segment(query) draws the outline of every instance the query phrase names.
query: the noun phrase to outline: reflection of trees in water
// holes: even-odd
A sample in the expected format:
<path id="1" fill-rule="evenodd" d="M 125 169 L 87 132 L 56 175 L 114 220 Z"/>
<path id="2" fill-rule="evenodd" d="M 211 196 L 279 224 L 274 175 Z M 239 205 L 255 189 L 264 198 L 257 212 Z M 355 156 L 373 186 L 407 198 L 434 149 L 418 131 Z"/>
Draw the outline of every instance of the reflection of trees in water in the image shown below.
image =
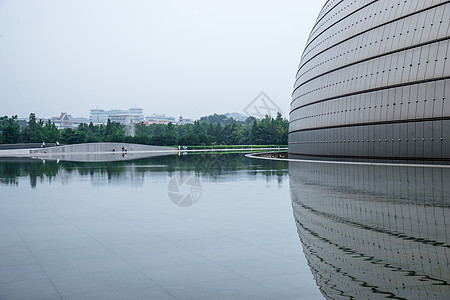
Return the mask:
<path id="1" fill-rule="evenodd" d="M 20 175 L 20 169 L 19 167 L 18 169 L 16 164 L 12 162 L 3 162 L 5 163 L 0 163 L 0 182 L 6 184 L 14 185 L 18 185 L 18 178 Z"/>
<path id="2" fill-rule="evenodd" d="M 288 172 L 286 162 L 251 159 L 240 153 L 232 154 L 216 153 L 200 154 L 190 154 L 186 156 L 178 156 L 174 161 L 173 157 L 158 157 L 161 164 L 167 165 L 167 171 L 171 173 L 179 170 L 189 172 L 194 172 L 202 176 L 215 180 L 226 175 L 228 176 L 243 171 L 250 175 L 262 174 L 270 180 L 275 176 L 280 184 Z"/>
<path id="3" fill-rule="evenodd" d="M 58 174 L 58 167 L 56 161 L 50 162 L 34 161 L 26 159 L 21 159 L 17 160 L 12 160 L 0 161 L 0 182 L 5 184 L 9 184 L 18 185 L 18 177 L 29 177 L 31 187 L 36 187 L 38 180 L 43 181 L 47 180 L 47 181 L 51 182 L 54 177 Z"/>
<path id="4" fill-rule="evenodd" d="M 0 183 L 11 185 L 18 185 L 19 181 L 19 177 L 29 177 L 31 187 L 36 187 L 37 183 L 46 181 L 50 182 L 58 176 L 64 183 L 70 177 L 71 173 L 76 173 L 82 176 L 86 176 L 100 178 L 106 177 L 108 181 L 126 176 L 126 174 L 131 172 L 141 178 L 146 172 L 168 172 L 170 176 L 175 172 L 179 171 L 194 172 L 199 175 L 210 178 L 212 180 L 216 180 L 225 175 L 229 176 L 241 171 L 243 171 L 250 175 L 255 175 L 260 174 L 264 176 L 269 180 L 276 177 L 279 184 L 287 174 L 287 166 L 286 162 L 274 161 L 258 160 L 247 158 L 242 154 L 191 154 L 183 156 L 173 155 L 154 157 L 130 161 L 98 162 L 40 161 L 42 160 L 22 159 L 4 160 L 0 161 Z"/>
<path id="5" fill-rule="evenodd" d="M 289 163 L 291 193 L 294 216 L 305 254 L 312 272 L 323 294 L 330 299 L 408 298 L 427 299 L 450 299 L 450 237 L 449 233 L 450 199 L 450 169 L 439 168 L 338 165 L 306 163 Z"/>

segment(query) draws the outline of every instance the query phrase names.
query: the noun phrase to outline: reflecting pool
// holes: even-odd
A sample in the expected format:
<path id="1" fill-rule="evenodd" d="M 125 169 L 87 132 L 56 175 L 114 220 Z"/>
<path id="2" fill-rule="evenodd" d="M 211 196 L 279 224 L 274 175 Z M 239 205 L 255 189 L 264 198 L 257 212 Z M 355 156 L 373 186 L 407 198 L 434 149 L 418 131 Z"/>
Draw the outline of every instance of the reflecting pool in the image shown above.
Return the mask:
<path id="1" fill-rule="evenodd" d="M 0 299 L 335 299 L 450 299 L 450 247 L 449 243 L 450 169 L 437 167 L 370 165 L 275 161 L 248 158 L 241 154 L 189 154 L 185 156 L 174 155 L 109 162 L 77 162 L 22 159 L 3 159 L 0 164 Z"/>
<path id="2" fill-rule="evenodd" d="M 305 259 L 298 236 L 289 195 L 288 162 L 265 161 L 247 158 L 241 154 L 213 155 L 188 155 L 184 156 L 165 156 L 129 161 L 82 163 L 14 159 L 0 161 L 0 299 L 264 299 L 297 299 L 303 297 L 323 299 Z"/>

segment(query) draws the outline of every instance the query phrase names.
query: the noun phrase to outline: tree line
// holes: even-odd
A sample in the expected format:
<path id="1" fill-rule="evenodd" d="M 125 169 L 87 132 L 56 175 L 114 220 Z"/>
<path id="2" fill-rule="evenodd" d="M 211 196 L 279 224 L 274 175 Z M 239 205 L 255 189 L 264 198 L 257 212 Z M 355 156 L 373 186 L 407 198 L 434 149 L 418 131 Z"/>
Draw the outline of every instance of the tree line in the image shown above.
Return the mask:
<path id="1" fill-rule="evenodd" d="M 108 120 L 107 125 L 98 125 L 81 123 L 76 129 L 67 128 L 59 130 L 54 123 L 37 120 L 35 114 L 31 112 L 27 124 L 22 124 L 18 121 L 17 116 L 7 117 L 0 117 L 0 143 L 4 144 L 27 143 L 58 142 L 64 144 L 70 144 L 100 142 L 121 142 L 164 146 L 187 145 L 287 145 L 288 139 L 288 121 L 278 113 L 275 119 L 267 115 L 262 119 L 250 117 L 243 121 L 239 121 L 217 114 L 203 117 L 192 124 L 177 125 L 171 124 L 153 124 L 147 125 L 140 123 L 125 125 Z"/>

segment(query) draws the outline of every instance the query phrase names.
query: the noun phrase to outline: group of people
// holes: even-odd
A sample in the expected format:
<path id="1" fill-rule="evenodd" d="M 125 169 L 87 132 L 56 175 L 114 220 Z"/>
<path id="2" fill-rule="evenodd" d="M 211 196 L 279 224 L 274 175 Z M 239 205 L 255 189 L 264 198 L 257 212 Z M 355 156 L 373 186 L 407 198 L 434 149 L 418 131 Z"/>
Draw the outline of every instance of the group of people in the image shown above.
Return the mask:
<path id="1" fill-rule="evenodd" d="M 45 148 L 46 146 L 45 142 L 42 142 L 41 147 L 41 148 Z M 60 145 L 58 141 L 56 141 L 55 144 L 57 146 L 59 146 Z"/>
<path id="2" fill-rule="evenodd" d="M 122 146 L 121 151 L 124 152 L 128 151 L 127 147 L 126 146 Z M 113 147 L 112 151 L 115 152 L 116 151 Z"/>

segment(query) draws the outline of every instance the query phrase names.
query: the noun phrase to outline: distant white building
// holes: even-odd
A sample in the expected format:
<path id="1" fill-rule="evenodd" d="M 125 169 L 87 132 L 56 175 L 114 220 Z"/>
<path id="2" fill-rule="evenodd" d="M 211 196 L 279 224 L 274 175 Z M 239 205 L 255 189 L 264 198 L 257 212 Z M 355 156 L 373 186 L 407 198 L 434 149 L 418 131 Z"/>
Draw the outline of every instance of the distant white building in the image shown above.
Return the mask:
<path id="1" fill-rule="evenodd" d="M 161 115 L 153 114 L 151 116 L 147 116 L 145 119 L 144 124 L 148 125 L 151 124 L 164 124 L 166 125 L 170 123 L 175 124 L 177 123 L 177 121 L 175 117 L 167 116 L 164 114 Z"/>
<path id="2" fill-rule="evenodd" d="M 184 117 L 180 116 L 177 122 L 178 125 L 192 124 L 195 122 L 191 119 L 183 118 Z"/>
<path id="3" fill-rule="evenodd" d="M 36 120 L 36 122 L 38 122 L 42 121 L 44 124 L 48 122 L 48 120 L 52 120 L 51 119 L 38 117 L 39 116 L 35 116 Z M 21 121 L 23 124 L 28 123 L 29 119 L 29 117 L 20 117 L 19 116 L 18 121 Z"/>
<path id="4" fill-rule="evenodd" d="M 78 117 L 74 117 L 62 111 L 59 117 L 54 117 L 50 119 L 50 122 L 55 124 L 55 125 L 58 129 L 71 128 L 76 128 L 82 123 L 89 123 L 89 119 L 85 118 Z"/>
<path id="5" fill-rule="evenodd" d="M 143 108 L 131 108 L 127 110 L 122 110 L 114 109 L 116 110 L 93 109 L 90 110 L 90 114 L 89 121 L 95 124 L 106 124 L 109 118 L 111 122 L 115 122 L 123 124 L 129 124 L 130 122 L 135 123 L 144 122 Z"/>

